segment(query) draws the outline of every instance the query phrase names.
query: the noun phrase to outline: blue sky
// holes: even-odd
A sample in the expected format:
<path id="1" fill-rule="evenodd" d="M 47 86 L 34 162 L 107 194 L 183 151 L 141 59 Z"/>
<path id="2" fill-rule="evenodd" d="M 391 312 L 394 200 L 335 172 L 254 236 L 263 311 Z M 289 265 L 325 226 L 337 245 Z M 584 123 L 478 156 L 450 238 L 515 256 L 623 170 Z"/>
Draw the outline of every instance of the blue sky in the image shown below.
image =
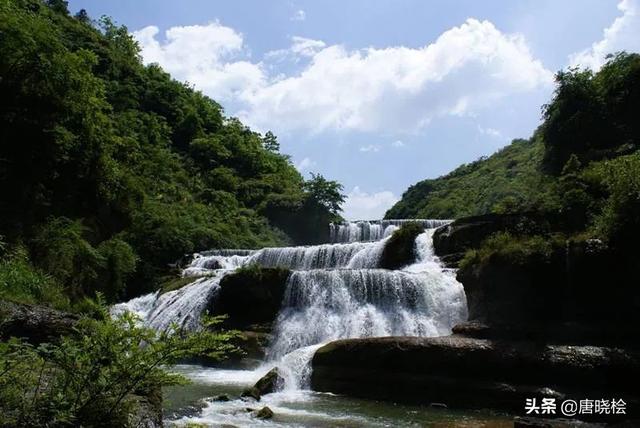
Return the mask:
<path id="1" fill-rule="evenodd" d="M 145 62 L 158 62 L 177 79 L 187 81 L 222 104 L 227 114 L 238 117 L 260 132 L 271 130 L 278 135 L 282 150 L 289 154 L 301 173 L 317 172 L 343 183 L 349 198 L 344 207 L 346 218 L 379 218 L 408 186 L 420 180 L 444 174 L 461 164 L 492 153 L 515 138 L 529 137 L 540 121 L 540 106 L 549 100 L 553 90 L 553 72 L 571 65 L 599 69 L 606 54 L 621 50 L 640 51 L 640 0 L 516 0 L 488 1 L 402 0 L 298 1 L 112 0 L 108 2 L 70 0 L 70 10 L 86 9 L 92 17 L 108 15 L 128 28 L 139 42 Z"/>

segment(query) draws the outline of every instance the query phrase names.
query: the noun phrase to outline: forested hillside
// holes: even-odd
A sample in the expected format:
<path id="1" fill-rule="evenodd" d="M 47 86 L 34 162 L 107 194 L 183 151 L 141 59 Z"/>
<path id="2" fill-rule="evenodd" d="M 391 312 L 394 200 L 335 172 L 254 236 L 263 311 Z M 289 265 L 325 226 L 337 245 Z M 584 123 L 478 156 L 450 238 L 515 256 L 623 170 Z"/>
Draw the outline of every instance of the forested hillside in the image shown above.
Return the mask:
<path id="1" fill-rule="evenodd" d="M 126 30 L 105 17 L 95 22 L 83 11 L 70 17 L 65 1 L 0 0 L 0 267 L 0 296 L 25 301 L 49 301 L 61 306 L 101 291 L 110 302 L 156 288 L 168 265 L 186 253 L 215 247 L 244 248 L 319 240 L 303 226 L 295 228 L 291 219 L 305 219 L 316 224 L 336 219 L 342 199 L 340 185 L 316 175 L 306 182 L 285 155 L 280 153 L 277 139 L 272 133 L 258 134 L 236 119 L 225 116 L 221 106 L 189 86 L 174 80 L 157 65 L 143 66 L 137 45 Z"/>
<path id="2" fill-rule="evenodd" d="M 603 223 L 622 199 L 637 209 L 637 183 L 633 178 L 639 175 L 637 150 L 640 145 L 640 123 L 637 119 L 637 113 L 640 109 L 640 55 L 621 53 L 611 57 L 597 74 L 589 70 L 570 69 L 556 74 L 557 88 L 552 101 L 543 107 L 543 123 L 529 140 L 516 140 L 493 155 L 462 166 L 442 177 L 422 181 L 410 187 L 401 198 L 386 214 L 386 218 L 455 218 L 478 214 L 535 211 L 559 214 L 579 229 Z"/>
<path id="3" fill-rule="evenodd" d="M 399 201 L 386 214 L 386 218 L 455 218 L 491 212 L 500 212 L 524 203 L 536 205 L 549 202 L 544 200 L 552 185 L 552 180 L 538 170 L 543 156 L 544 147 L 538 138 L 529 140 L 516 140 L 493 155 L 459 167 L 447 175 L 434 179 L 427 179 L 410 186 Z"/>

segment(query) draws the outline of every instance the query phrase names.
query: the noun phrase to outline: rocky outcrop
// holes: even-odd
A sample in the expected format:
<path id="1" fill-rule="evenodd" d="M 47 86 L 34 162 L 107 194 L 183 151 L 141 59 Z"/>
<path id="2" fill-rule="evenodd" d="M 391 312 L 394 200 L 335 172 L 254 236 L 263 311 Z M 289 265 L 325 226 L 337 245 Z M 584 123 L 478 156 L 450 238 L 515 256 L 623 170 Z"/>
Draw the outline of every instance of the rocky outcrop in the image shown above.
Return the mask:
<path id="1" fill-rule="evenodd" d="M 622 397 L 631 407 L 638 404 L 636 380 L 640 374 L 640 352 L 603 347 L 583 346 L 548 345 L 532 342 L 513 341 L 509 342 L 454 336 L 431 338 L 397 337 L 337 340 L 319 348 L 313 359 L 312 386 L 314 390 L 345 394 L 367 398 L 381 399 L 421 404 L 442 403 L 449 407 L 470 408 L 491 408 L 522 412 L 525 398 L 546 396 L 561 399 L 569 398 L 580 399 L 587 397 Z"/>
<path id="2" fill-rule="evenodd" d="M 520 213 L 518 214 L 489 214 L 462 218 L 439 228 L 434 233 L 433 240 L 434 250 L 437 255 L 451 267 L 455 267 L 457 263 L 462 257 L 467 249 L 476 248 L 488 237 L 497 232 L 507 232 L 519 234 L 547 233 L 554 230 L 553 224 L 555 219 L 548 214 L 544 215 L 539 213 Z"/>
<path id="3" fill-rule="evenodd" d="M 265 331 L 265 326 L 273 322 L 277 316 L 281 305 L 290 271 L 286 269 L 276 268 L 263 268 L 255 266 L 250 266 L 225 276 L 220 283 L 220 290 L 211 311 L 215 315 L 227 314 L 228 318 L 225 322 L 226 327 L 242 330 L 250 330 Z"/>
<path id="4" fill-rule="evenodd" d="M 396 230 L 386 243 L 381 255 L 379 263 L 379 267 L 387 269 L 398 269 L 404 266 L 414 263 L 416 259 L 415 248 L 415 240 L 418 235 L 424 232 L 424 227 L 418 223 L 406 223 Z"/>
<path id="5" fill-rule="evenodd" d="M 72 333 L 75 325 L 79 318 L 75 315 L 60 311 L 44 306 L 21 304 L 0 300 L 0 339 L 5 340 L 10 337 L 14 337 L 23 338 L 33 344 L 39 344 L 45 342 L 55 342 L 62 336 Z"/>
<path id="6" fill-rule="evenodd" d="M 492 325 L 555 325 L 559 323 L 574 322 L 589 324 L 615 323 L 619 328 L 640 321 L 640 276 L 637 269 L 637 257 L 630 251 L 617 250 L 596 239 L 571 239 L 564 242 L 553 240 L 551 233 L 565 226 L 562 219 L 550 214 L 525 213 L 504 215 L 493 214 L 460 219 L 434 232 L 434 251 L 450 267 L 455 267 L 466 250 L 480 248 L 484 240 L 496 232 L 508 232 L 514 237 L 534 235 L 553 242 L 550 251 L 545 253 L 527 252 L 526 247 L 518 253 L 518 242 L 514 239 L 515 250 L 507 248 L 463 264 L 457 274 L 458 280 L 463 284 L 468 301 L 469 319 Z M 628 343 L 636 342 L 629 337 Z"/>

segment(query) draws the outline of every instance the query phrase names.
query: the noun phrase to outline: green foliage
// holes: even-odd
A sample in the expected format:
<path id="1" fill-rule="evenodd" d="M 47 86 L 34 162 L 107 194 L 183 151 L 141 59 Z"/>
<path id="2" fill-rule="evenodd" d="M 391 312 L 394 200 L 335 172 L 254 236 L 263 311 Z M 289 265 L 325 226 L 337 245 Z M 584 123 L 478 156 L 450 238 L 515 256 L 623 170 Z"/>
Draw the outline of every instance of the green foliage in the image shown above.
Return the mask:
<path id="1" fill-rule="evenodd" d="M 126 28 L 117 26 L 106 16 L 94 23 L 85 12 L 70 17 L 64 1 L 0 0 L 0 141 L 0 232 L 10 247 L 25 242 L 38 267 L 53 276 L 75 300 L 101 289 L 109 302 L 153 289 L 170 264 L 185 253 L 216 246 L 246 248 L 287 243 L 291 239 L 275 227 L 302 221 L 305 215 L 327 225 L 342 201 L 339 184 L 315 176 L 307 185 L 286 155 L 280 154 L 276 136 L 270 132 L 263 136 L 247 128 L 237 119 L 225 117 L 220 105 L 185 84 L 175 81 L 157 65 L 143 66 L 138 47 Z M 290 214 L 271 208 L 274 201 L 295 201 L 301 209 Z M 309 232 L 295 231 L 295 241 L 308 240 Z"/>
<path id="2" fill-rule="evenodd" d="M 386 243 L 381 256 L 380 263 L 380 267 L 388 269 L 398 269 L 414 262 L 416 257 L 415 250 L 415 240 L 418 235 L 424 232 L 424 228 L 418 223 L 409 222 L 402 225 L 399 229 L 395 231 Z"/>
<path id="3" fill-rule="evenodd" d="M 46 223 L 38 228 L 33 242 L 36 249 L 35 259 L 41 268 L 52 275 L 58 282 L 70 285 L 72 295 L 81 294 L 82 285 L 92 283 L 97 279 L 100 266 L 103 262 L 101 255 L 83 238 L 86 228 L 78 221 L 73 221 L 67 218 L 61 217 L 59 218 L 52 218 Z"/>
<path id="4" fill-rule="evenodd" d="M 640 152 L 631 155 L 619 157 L 615 159 L 594 164 L 584 173 L 585 179 L 597 183 L 605 189 L 607 195 L 600 213 L 596 217 L 594 223 L 595 232 L 602 237 L 629 248 L 634 248 L 636 239 L 640 233 Z"/>
<path id="5" fill-rule="evenodd" d="M 633 112 L 640 108 L 640 55 L 621 53 L 610 57 L 601 71 L 595 74 L 591 71 L 574 68 L 556 74 L 557 87 L 552 101 L 543 108 L 544 123 L 540 130 L 545 144 L 544 166 L 547 171 L 557 174 L 569 158 L 573 155 L 585 160 L 599 159 L 608 156 L 617 151 L 637 147 L 640 134 L 640 126 Z"/>
<path id="6" fill-rule="evenodd" d="M 304 190 L 310 195 L 311 199 L 327 209 L 331 213 L 337 216 L 341 209 L 340 205 L 345 201 L 345 195 L 341 193 L 344 187 L 338 182 L 325 179 L 321 174 L 317 174 L 311 173 L 311 179 L 304 183 Z"/>
<path id="7" fill-rule="evenodd" d="M 63 338 L 59 344 L 44 344 L 37 347 L 15 340 L 0 344 L 0 426 L 128 426 L 128 413 L 135 405 L 133 394 L 148 394 L 161 387 L 186 382 L 181 376 L 168 373 L 165 367 L 192 355 L 205 355 L 216 360 L 236 349 L 228 342 L 238 335 L 233 332 L 203 332 L 182 336 L 173 331 L 159 335 L 151 330 L 139 327 L 133 315 L 125 315 L 120 319 L 99 321 L 84 318 L 77 326 L 77 335 Z M 212 319 L 209 324 L 218 324 L 220 319 Z"/>
<path id="8" fill-rule="evenodd" d="M 402 195 L 402 199 L 385 213 L 385 218 L 456 218 L 493 212 L 512 212 L 517 210 L 542 209 L 551 209 L 559 204 L 559 199 L 554 189 L 555 184 L 553 179 L 543 174 L 538 170 L 544 151 L 543 145 L 535 135 L 531 140 L 515 140 L 509 145 L 487 158 L 482 158 L 467 165 L 463 165 L 445 176 L 435 179 L 424 180 L 412 186 Z"/>
<path id="9" fill-rule="evenodd" d="M 550 258 L 556 245 L 563 245 L 564 240 L 560 236 L 548 237 L 539 235 L 529 236 L 519 236 L 511 234 L 507 232 L 497 232 L 484 240 L 480 247 L 476 249 L 471 249 L 467 251 L 459 266 L 464 269 L 471 265 L 481 264 L 486 263 L 493 258 L 497 258 L 515 264 L 523 264 L 535 257 L 545 260 Z"/>
<path id="10" fill-rule="evenodd" d="M 69 302 L 58 282 L 49 275 L 36 268 L 30 263 L 25 249 L 19 246 L 11 253 L 0 259 L 0 299 L 6 299 L 21 303 L 40 303 L 49 305 L 59 309 L 64 309 L 69 306 Z"/>
<path id="11" fill-rule="evenodd" d="M 561 214 L 568 231 L 583 231 L 594 222 L 602 198 L 606 198 L 610 187 L 605 179 L 594 179 L 594 173 L 589 179 L 581 173 L 591 163 L 632 153 L 640 146 L 640 126 L 636 116 L 640 108 L 640 55 L 620 53 L 610 57 L 598 74 L 588 70 L 571 69 L 557 73 L 557 87 L 552 101 L 543 107 L 543 123 L 530 140 L 515 140 L 508 146 L 489 157 L 458 168 L 446 176 L 417 183 L 404 193 L 402 199 L 386 213 L 385 218 L 453 218 L 491 213 L 509 213 L 533 211 Z M 603 226 L 599 228 L 606 235 Z"/>

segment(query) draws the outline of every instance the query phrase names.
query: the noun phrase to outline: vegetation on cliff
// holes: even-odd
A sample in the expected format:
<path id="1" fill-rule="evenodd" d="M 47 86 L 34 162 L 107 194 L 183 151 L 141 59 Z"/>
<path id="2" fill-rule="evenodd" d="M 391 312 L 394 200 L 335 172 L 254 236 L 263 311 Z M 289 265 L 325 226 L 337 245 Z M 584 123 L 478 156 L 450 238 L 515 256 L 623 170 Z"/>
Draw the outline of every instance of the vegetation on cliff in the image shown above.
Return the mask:
<path id="1" fill-rule="evenodd" d="M 571 69 L 559 72 L 556 77 L 557 87 L 552 101 L 543 107 L 543 123 L 529 140 L 516 140 L 493 155 L 462 166 L 442 177 L 422 181 L 410 187 L 399 202 L 386 213 L 386 218 L 456 218 L 480 214 L 530 211 L 559 212 L 573 216 L 576 228 L 584 228 L 596 222 L 595 216 L 611 216 L 609 209 L 624 210 L 619 204 L 635 204 L 629 198 L 619 195 L 632 185 L 631 177 L 637 176 L 637 150 L 640 144 L 640 126 L 634 114 L 640 109 L 640 55 L 621 53 L 611 57 L 598 73 L 589 70 Z M 616 185 L 611 182 L 610 175 L 615 175 Z M 607 208 L 611 203 L 617 207 Z M 617 159 L 607 163 L 606 159 Z"/>
<path id="2" fill-rule="evenodd" d="M 342 186 L 316 174 L 306 182 L 285 155 L 280 153 L 277 138 L 270 131 L 261 136 L 234 118 L 226 117 L 221 106 L 188 85 L 175 81 L 157 65 L 143 66 L 137 45 L 124 27 L 119 27 L 106 17 L 94 22 L 83 10 L 75 17 L 68 14 L 65 1 L 0 0 L 0 140 L 0 235 L 4 244 L 0 291 L 7 298 L 8 288 L 17 290 L 14 298 L 28 302 L 37 300 L 65 306 L 50 288 L 58 287 L 73 303 L 100 290 L 110 302 L 155 289 L 168 264 L 186 253 L 213 247 L 245 248 L 317 240 L 308 229 L 300 230 L 293 227 L 301 219 L 327 223 L 338 218 Z M 33 282 L 33 290 L 6 285 L 8 276 L 12 285 L 22 280 L 14 278 L 21 272 L 30 277 L 21 282 Z"/>

